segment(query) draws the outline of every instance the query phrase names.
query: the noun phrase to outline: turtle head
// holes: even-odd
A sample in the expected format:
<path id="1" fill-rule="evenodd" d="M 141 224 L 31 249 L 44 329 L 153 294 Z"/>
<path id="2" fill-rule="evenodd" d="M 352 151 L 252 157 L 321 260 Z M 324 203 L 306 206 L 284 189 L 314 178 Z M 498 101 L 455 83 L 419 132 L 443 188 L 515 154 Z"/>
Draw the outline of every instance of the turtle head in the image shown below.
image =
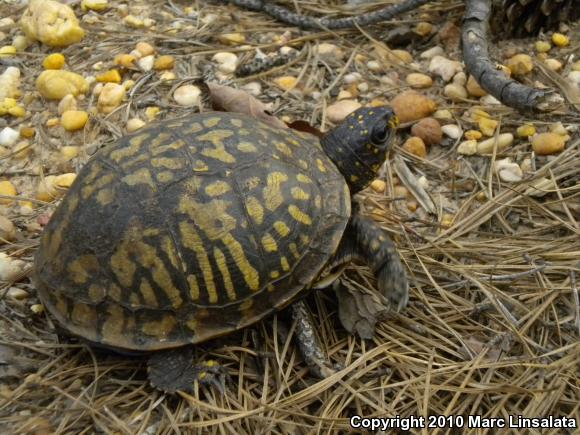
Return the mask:
<path id="1" fill-rule="evenodd" d="M 382 107 L 362 108 L 355 111 L 345 118 L 340 124 L 330 131 L 320 140 L 325 151 L 341 172 L 349 185 L 352 194 L 364 189 L 371 181 L 375 179 L 384 161 L 393 141 L 398 123 L 398 119 L 391 108 L 387 106 Z"/>

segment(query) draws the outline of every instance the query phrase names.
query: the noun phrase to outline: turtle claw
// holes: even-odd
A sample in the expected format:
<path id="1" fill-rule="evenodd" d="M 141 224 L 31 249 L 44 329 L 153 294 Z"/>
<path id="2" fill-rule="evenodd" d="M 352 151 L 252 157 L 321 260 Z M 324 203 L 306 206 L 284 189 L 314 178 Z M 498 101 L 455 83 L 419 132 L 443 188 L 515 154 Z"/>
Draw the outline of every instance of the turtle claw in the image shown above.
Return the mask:
<path id="1" fill-rule="evenodd" d="M 215 387 L 222 395 L 225 394 L 226 383 L 231 382 L 231 378 L 224 367 L 214 360 L 209 360 L 194 366 L 194 383 L 196 382 L 200 385 L 211 386 Z"/>

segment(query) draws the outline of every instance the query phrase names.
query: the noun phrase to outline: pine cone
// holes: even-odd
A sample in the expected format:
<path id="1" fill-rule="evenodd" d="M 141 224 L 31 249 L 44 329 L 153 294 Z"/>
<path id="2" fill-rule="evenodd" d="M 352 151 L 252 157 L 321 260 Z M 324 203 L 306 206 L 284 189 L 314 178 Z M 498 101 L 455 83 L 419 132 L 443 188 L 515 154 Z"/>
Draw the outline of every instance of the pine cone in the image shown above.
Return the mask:
<path id="1" fill-rule="evenodd" d="M 560 22 L 572 21 L 580 18 L 580 5 L 578 0 L 493 0 L 493 6 L 490 24 L 493 33 L 497 35 L 528 36 L 537 34 L 541 30 L 555 29 Z"/>

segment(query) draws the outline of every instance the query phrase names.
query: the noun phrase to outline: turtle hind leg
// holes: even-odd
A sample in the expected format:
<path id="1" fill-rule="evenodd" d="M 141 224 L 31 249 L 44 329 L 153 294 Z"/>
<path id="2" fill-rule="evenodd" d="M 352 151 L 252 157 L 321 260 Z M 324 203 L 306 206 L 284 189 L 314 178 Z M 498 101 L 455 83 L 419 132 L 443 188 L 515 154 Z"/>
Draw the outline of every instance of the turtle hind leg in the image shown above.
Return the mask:
<path id="1" fill-rule="evenodd" d="M 227 375 L 224 368 L 214 361 L 210 360 L 197 364 L 193 363 L 193 349 L 191 345 L 172 349 L 157 351 L 150 356 L 148 363 L 148 377 L 151 384 L 156 388 L 167 393 L 174 393 L 178 391 L 182 391 L 192 393 L 196 382 L 205 385 L 211 385 L 215 387 L 222 393 L 224 392 Z"/>

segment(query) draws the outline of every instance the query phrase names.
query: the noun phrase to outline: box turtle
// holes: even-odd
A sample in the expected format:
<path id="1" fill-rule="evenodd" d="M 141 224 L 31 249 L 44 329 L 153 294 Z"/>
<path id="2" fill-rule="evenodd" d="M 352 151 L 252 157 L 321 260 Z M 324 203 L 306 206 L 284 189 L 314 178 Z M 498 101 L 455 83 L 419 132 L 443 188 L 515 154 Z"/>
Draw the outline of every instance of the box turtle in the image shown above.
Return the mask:
<path id="1" fill-rule="evenodd" d="M 45 228 L 35 258 L 33 279 L 43 304 L 65 330 L 88 341 L 120 351 L 153 352 L 149 361 L 149 378 L 154 385 L 168 392 L 186 388 L 211 372 L 212 364 L 194 366 L 191 345 L 243 328 L 299 299 L 307 290 L 327 283 L 329 270 L 357 258 L 367 262 L 377 276 L 378 287 L 398 310 L 407 305 L 408 289 L 404 269 L 388 236 L 371 220 L 351 211 L 351 196 L 369 184 L 383 165 L 398 121 L 389 107 L 359 109 L 319 140 L 310 134 L 272 127 L 246 115 L 220 112 L 204 113 L 160 122 L 139 130 L 98 151 L 82 169 Z M 318 354 L 307 342 L 306 359 L 314 360 Z"/>

